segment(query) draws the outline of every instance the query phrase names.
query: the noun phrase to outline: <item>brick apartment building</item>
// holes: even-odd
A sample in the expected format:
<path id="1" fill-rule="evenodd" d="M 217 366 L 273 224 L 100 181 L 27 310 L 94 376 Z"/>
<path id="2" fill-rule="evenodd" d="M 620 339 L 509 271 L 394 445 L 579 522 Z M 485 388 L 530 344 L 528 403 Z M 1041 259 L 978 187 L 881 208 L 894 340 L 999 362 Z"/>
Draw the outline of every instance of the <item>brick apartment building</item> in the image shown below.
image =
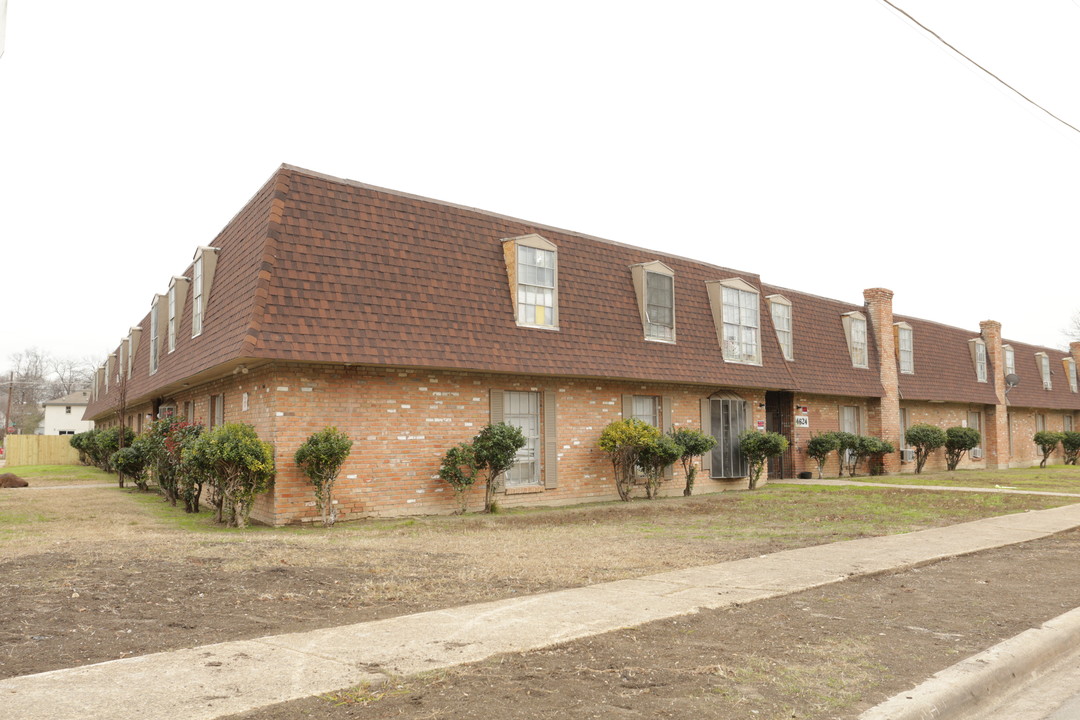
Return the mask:
<path id="1" fill-rule="evenodd" d="M 964 465 L 991 468 L 1030 465 L 1038 456 L 1030 437 L 1038 429 L 1072 429 L 1080 406 L 1076 371 L 1080 342 L 1066 352 L 1003 340 L 999 323 L 986 320 L 976 332 L 894 314 L 891 291 L 869 288 L 859 306 L 765 284 L 757 275 L 327 176 L 284 164 L 209 246 L 199 247 L 184 274 L 173 277 L 96 375 L 87 417 L 102 427 L 114 423 L 119 396 L 126 395 L 126 423 L 137 431 L 158 413 L 174 413 L 212 425 L 244 421 L 275 446 L 278 473 L 274 490 L 258 500 L 252 518 L 275 525 L 314 519 L 313 493 L 291 459 L 301 441 L 324 426 L 336 425 L 355 440 L 336 490 L 342 517 L 450 512 L 453 493 L 436 476 L 442 453 L 493 420 L 520 425 L 530 442 L 506 480 L 502 505 L 573 503 L 616 498 L 609 460 L 596 446 L 600 431 L 611 421 L 631 414 L 664 428 L 700 427 L 720 440 L 695 484 L 697 493 L 745 485 L 745 468 L 734 446 L 745 428 L 774 429 L 790 437 L 792 449 L 769 469 L 771 477 L 788 477 L 812 466 L 804 445 L 812 433 L 841 429 L 883 437 L 898 447 L 907 424 L 971 425 L 983 432 L 983 445 Z M 905 452 L 886 457 L 887 472 L 911 470 Z M 666 490 L 681 492 L 681 467 Z M 1019 385 L 1008 387 L 1006 375 L 1019 376 Z M 939 452 L 929 467 L 945 465 Z"/>

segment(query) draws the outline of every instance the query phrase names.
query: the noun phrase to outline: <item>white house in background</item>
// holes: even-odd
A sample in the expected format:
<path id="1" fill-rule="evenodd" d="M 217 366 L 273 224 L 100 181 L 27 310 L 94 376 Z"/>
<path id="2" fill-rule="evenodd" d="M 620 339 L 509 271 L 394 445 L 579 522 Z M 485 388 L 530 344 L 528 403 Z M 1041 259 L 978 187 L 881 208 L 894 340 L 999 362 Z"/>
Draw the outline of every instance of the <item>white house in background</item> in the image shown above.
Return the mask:
<path id="1" fill-rule="evenodd" d="M 77 391 L 66 396 L 43 403 L 44 415 L 39 434 L 50 435 L 70 435 L 90 430 L 94 428 L 94 422 L 82 419 L 89 400 L 89 391 Z"/>

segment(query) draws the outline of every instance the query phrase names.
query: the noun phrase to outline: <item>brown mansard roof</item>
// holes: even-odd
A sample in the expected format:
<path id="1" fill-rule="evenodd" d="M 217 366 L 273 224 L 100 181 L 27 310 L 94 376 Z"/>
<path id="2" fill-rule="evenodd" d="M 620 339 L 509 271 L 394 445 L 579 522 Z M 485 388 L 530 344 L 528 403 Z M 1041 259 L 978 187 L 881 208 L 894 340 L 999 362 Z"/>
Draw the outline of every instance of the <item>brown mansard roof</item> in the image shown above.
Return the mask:
<path id="1" fill-rule="evenodd" d="M 191 339 L 191 288 L 178 319 L 176 352 L 169 354 L 164 324 L 158 373 L 148 375 L 151 339 L 149 316 L 144 317 L 127 396 L 132 403 L 164 395 L 245 362 L 280 360 L 461 369 L 527 374 L 618 378 L 789 390 L 855 396 L 881 396 L 876 349 L 868 327 L 870 369 L 852 368 L 840 316 L 862 307 L 762 284 L 759 276 L 481 211 L 334 178 L 284 164 L 210 245 L 219 249 L 216 272 L 205 306 L 202 335 Z M 558 246 L 559 331 L 516 326 L 500 240 L 536 232 Z M 704 282 L 739 277 L 761 291 L 761 367 L 723 362 Z M 644 341 L 629 265 L 659 260 L 674 270 L 677 345 Z M 764 297 L 782 293 L 793 305 L 794 362 L 783 359 Z M 87 410 L 87 417 L 102 416 L 113 402 L 100 396 Z M 970 363 L 966 344 L 953 360 Z"/>
<path id="2" fill-rule="evenodd" d="M 1058 409 L 1076 409 L 1080 404 L 1080 394 L 1071 391 L 1069 380 L 1064 368 L 1063 359 L 1071 357 L 1070 353 L 1009 340 L 1003 340 L 1003 344 L 1011 346 L 1014 351 L 1014 362 L 1016 374 L 1020 380 L 1019 384 L 1008 392 L 1007 397 L 1008 404 L 1015 407 L 1024 407 Z M 1038 352 L 1044 352 L 1049 356 L 1050 364 L 1052 390 L 1043 389 L 1042 378 L 1036 357 Z"/>
<path id="3" fill-rule="evenodd" d="M 926 400 L 991 404 L 997 403 L 994 385 L 994 372 L 1000 372 L 998 360 L 987 350 L 987 382 L 978 382 L 969 342 L 982 337 L 979 332 L 961 329 L 926 320 L 894 314 L 894 322 L 907 322 L 913 329 L 914 374 L 900 373 L 898 356 L 897 366 L 901 398 L 908 400 Z"/>

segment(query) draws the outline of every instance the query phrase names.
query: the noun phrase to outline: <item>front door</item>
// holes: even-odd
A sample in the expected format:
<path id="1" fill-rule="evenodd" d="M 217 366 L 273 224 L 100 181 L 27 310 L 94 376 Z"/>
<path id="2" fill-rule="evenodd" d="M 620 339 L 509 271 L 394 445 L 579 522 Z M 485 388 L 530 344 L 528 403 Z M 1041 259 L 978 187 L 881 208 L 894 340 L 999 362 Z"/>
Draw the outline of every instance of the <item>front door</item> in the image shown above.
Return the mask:
<path id="1" fill-rule="evenodd" d="M 768 391 L 765 396 L 766 404 L 766 431 L 779 433 L 788 439 L 789 443 L 788 451 L 779 456 L 770 458 L 768 462 L 768 475 L 769 479 L 778 478 L 789 478 L 794 477 L 792 457 L 793 447 L 791 440 L 793 420 L 793 392 L 776 392 Z"/>

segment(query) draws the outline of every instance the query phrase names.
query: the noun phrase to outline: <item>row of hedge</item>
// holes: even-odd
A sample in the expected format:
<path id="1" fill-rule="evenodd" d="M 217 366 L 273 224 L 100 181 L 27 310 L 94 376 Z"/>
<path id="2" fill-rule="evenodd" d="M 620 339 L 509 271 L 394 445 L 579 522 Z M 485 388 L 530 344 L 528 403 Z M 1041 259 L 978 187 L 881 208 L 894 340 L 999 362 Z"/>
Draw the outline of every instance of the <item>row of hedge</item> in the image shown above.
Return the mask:
<path id="1" fill-rule="evenodd" d="M 173 416 L 153 421 L 140 435 L 124 427 L 122 443 L 119 428 L 106 428 L 73 435 L 70 443 L 79 451 L 81 459 L 108 472 L 117 472 L 119 487 L 124 487 L 125 478 L 131 479 L 140 490 L 149 491 L 149 481 L 153 479 L 165 500 L 174 506 L 182 499 L 186 512 L 198 513 L 204 488 L 208 491 L 208 501 L 215 508 L 217 521 L 232 527 L 246 527 L 255 496 L 269 489 L 274 477 L 274 453 L 271 445 L 260 440 L 251 425 L 230 422 L 209 430 L 199 423 L 192 423 Z"/>

